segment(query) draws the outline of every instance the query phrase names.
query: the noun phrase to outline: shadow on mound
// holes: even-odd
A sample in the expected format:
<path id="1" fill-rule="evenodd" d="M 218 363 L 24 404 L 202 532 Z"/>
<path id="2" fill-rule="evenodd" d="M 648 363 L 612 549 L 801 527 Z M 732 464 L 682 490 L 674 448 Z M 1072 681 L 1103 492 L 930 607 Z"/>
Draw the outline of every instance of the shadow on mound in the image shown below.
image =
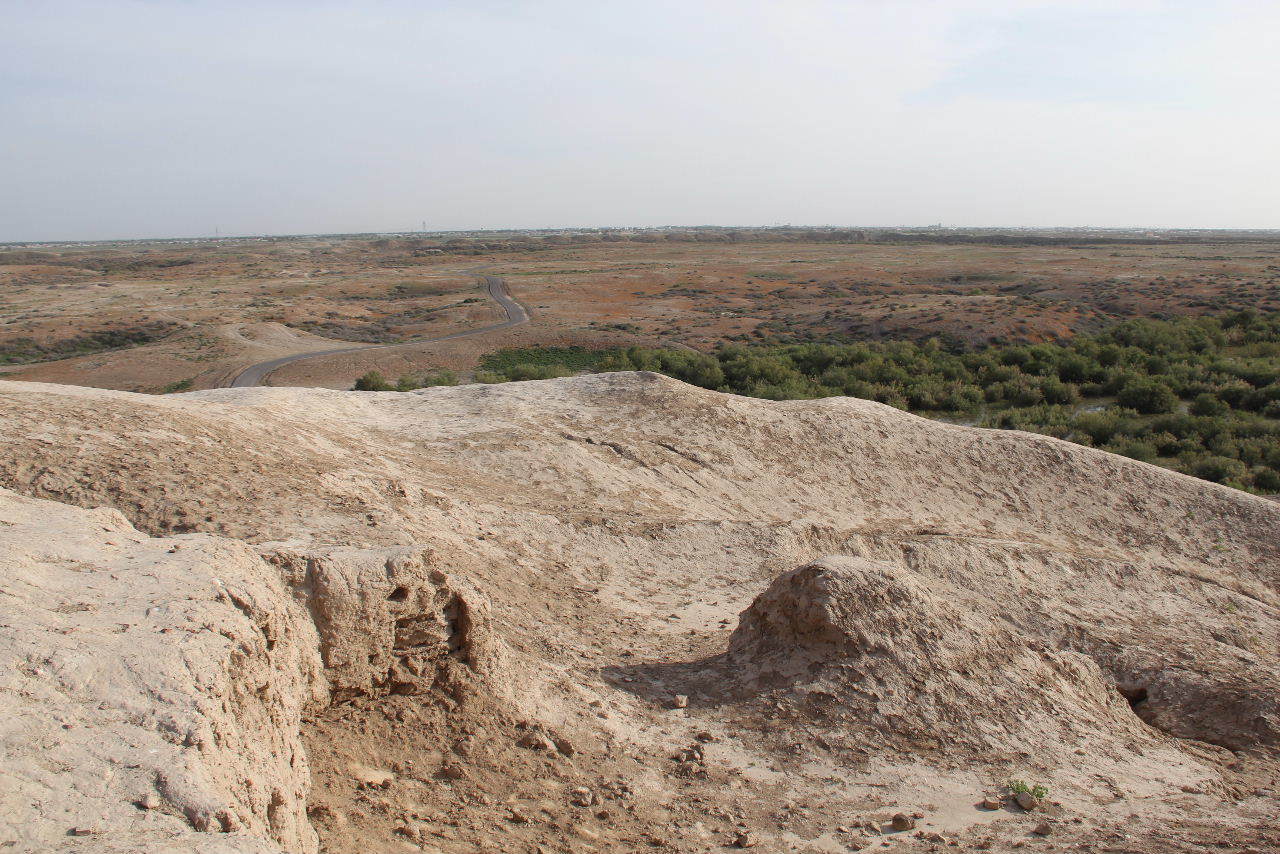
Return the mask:
<path id="1" fill-rule="evenodd" d="M 917 749 L 922 745 L 956 746 L 983 753 L 1033 752 L 1041 758 L 1066 757 L 1083 747 L 1110 755 L 1167 740 L 1164 733 L 1232 746 L 1268 740 L 1248 685 L 1218 696 L 1188 689 L 1226 683 L 1205 674 L 1185 673 L 1175 681 L 1170 674 L 1121 667 L 1115 651 L 1069 649 L 1023 633 L 1001 615 L 950 593 L 947 584 L 892 564 L 851 556 L 830 556 L 782 575 L 745 610 L 725 654 L 693 662 L 646 664 L 606 671 L 606 679 L 660 705 L 674 693 L 688 693 L 693 708 L 764 700 L 797 708 L 819 724 L 849 732 L 872 732 L 888 746 Z"/>

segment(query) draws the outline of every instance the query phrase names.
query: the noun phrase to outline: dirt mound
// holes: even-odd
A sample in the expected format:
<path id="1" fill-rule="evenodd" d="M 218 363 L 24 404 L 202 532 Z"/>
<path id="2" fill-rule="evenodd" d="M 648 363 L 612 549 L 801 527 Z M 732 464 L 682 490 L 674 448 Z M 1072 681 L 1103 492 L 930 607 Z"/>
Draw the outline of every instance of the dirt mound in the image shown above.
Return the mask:
<path id="1" fill-rule="evenodd" d="M 712 850 L 741 838 L 767 851 L 840 851 L 865 845 L 899 813 L 921 813 L 916 830 L 999 851 L 1027 845 L 1037 824 L 1048 821 L 1056 844 L 1141 851 L 1280 845 L 1274 833 L 1280 630 L 1280 507 L 1259 498 L 1046 437 L 947 426 L 852 398 L 777 403 L 715 394 L 647 373 L 380 394 L 282 388 L 230 389 L 164 397 L 0 381 L 0 485 L 27 497 L 0 501 L 5 601 L 0 637 L 12 666 L 2 711 L 13 724 L 3 734 L 8 838 L 104 850 L 175 840 L 308 852 L 314 830 L 324 850 L 557 851 Z M 1010 777 L 1049 787 L 1048 801 L 1030 815 L 1007 804 Z M 95 672 L 67 682 L 44 662 L 65 660 Z M 68 837 L 88 810 L 112 832 Z M 157 809 L 134 805 L 153 790 Z"/>
<path id="2" fill-rule="evenodd" d="M 907 750 L 926 742 L 983 751 L 1023 750 L 1066 757 L 1085 739 L 1113 741 L 1112 750 L 1132 750 L 1152 746 L 1151 734 L 1093 660 L 1075 651 L 1051 649 L 1039 639 L 1022 635 L 1002 617 L 959 604 L 945 588 L 897 567 L 857 557 L 831 556 L 779 577 L 745 612 L 730 642 L 729 655 L 739 679 L 753 688 L 782 688 L 803 701 L 803 709 L 831 727 L 843 721 L 874 722 L 881 737 Z"/>

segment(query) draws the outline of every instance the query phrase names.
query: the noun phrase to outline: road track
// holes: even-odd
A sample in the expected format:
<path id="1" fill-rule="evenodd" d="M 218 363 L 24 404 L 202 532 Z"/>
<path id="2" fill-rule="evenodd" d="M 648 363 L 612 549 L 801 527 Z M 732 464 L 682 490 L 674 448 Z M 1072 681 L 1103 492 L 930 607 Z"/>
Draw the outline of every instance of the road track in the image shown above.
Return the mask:
<path id="1" fill-rule="evenodd" d="M 263 385 L 270 374 L 283 366 L 305 360 L 358 351 L 362 352 L 372 350 L 449 341 L 518 326 L 528 322 L 529 316 L 527 309 L 509 293 L 505 279 L 495 276 L 481 276 L 489 295 L 504 311 L 506 319 L 499 323 L 446 335 L 430 337 L 395 343 L 368 346 L 354 345 L 320 351 L 307 351 L 276 358 L 251 365 L 233 377 L 229 383 L 228 387 L 250 387 Z"/>

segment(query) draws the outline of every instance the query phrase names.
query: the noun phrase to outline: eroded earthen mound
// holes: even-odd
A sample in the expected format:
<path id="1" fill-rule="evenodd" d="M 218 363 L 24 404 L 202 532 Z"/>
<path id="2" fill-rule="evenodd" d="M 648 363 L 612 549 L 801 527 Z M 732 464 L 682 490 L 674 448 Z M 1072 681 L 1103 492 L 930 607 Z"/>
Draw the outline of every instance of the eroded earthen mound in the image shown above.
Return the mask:
<path id="1" fill-rule="evenodd" d="M 709 851 L 742 839 L 765 851 L 830 851 L 863 845 L 897 813 L 921 813 L 917 829 L 994 851 L 1023 847 L 1037 822 L 1049 821 L 1056 844 L 1157 852 L 1280 847 L 1274 828 L 1280 663 L 1280 506 L 1260 498 L 1047 437 L 942 425 L 859 399 L 771 402 L 705 392 L 653 374 L 619 374 L 394 394 L 258 388 L 157 396 L 0 381 L 0 511 L 0 840 L 36 850 L 361 852 L 375 850 Z M 1013 777 L 1051 789 L 1043 814 L 975 808 Z"/>
<path id="2" fill-rule="evenodd" d="M 830 556 L 780 576 L 745 612 L 730 641 L 729 654 L 738 678 L 752 688 L 786 692 L 804 699 L 806 709 L 821 714 L 827 727 L 849 722 L 859 729 L 872 722 L 881 736 L 906 747 L 924 742 L 991 751 L 1036 750 L 1043 756 L 1070 753 L 1084 740 L 1116 742 L 1111 749 L 1131 749 L 1151 743 L 1150 730 L 1137 719 L 1108 676 L 1088 656 L 1068 649 L 1052 649 L 1039 638 L 1025 636 L 999 615 L 977 609 L 948 594 L 947 587 L 890 564 L 853 556 Z"/>

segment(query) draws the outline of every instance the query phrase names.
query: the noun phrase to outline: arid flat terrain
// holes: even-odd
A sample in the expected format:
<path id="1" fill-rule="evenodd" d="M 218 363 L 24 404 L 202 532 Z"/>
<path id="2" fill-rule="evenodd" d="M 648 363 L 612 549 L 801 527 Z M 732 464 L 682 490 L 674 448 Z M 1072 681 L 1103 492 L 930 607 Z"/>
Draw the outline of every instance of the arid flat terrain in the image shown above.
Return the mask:
<path id="1" fill-rule="evenodd" d="M 370 368 L 392 375 L 439 368 L 469 371 L 484 353 L 508 346 L 644 344 L 708 349 L 721 342 L 941 337 L 971 343 L 1057 340 L 1127 318 L 1280 309 L 1280 239 L 1263 233 L 1179 235 L 963 236 L 783 232 L 671 232 L 451 239 L 420 237 L 319 237 L 10 247 L 0 252 L 0 365 L 14 378 L 75 383 L 148 392 L 220 386 L 247 365 L 306 350 L 328 350 L 342 345 L 408 342 L 493 324 L 505 316 L 485 292 L 482 275 L 501 276 L 532 317 L 527 326 L 441 344 L 400 346 L 299 362 L 279 371 L 269 382 L 344 388 Z"/>

